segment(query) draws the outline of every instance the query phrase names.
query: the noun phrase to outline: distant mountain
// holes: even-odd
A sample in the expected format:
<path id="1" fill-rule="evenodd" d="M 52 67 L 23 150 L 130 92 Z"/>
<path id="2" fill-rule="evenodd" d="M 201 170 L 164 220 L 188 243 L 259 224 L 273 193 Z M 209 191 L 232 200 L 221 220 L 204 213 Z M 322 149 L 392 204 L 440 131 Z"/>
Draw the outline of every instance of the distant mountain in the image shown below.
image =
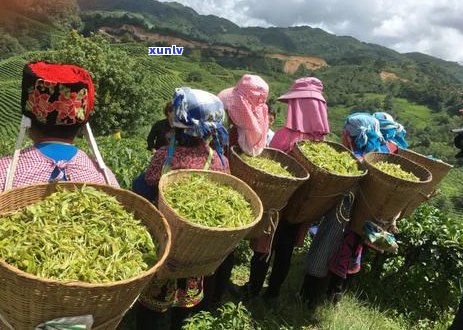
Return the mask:
<path id="1" fill-rule="evenodd" d="M 276 27 L 265 28 L 259 27 L 240 27 L 226 19 L 211 15 L 200 15 L 192 9 L 175 2 L 160 2 L 152 0 L 76 0 L 82 11 L 100 12 L 96 19 L 87 18 L 93 30 L 99 26 L 97 22 L 102 12 L 111 13 L 124 11 L 130 13 L 136 13 L 142 16 L 142 25 L 154 31 L 213 44 L 227 45 L 258 52 L 275 53 L 281 53 L 289 55 L 304 55 L 322 58 L 330 65 L 360 65 L 375 62 L 379 70 L 386 64 L 390 67 L 397 68 L 407 79 L 417 74 L 413 71 L 424 69 L 432 73 L 440 72 L 446 76 L 440 78 L 449 83 L 456 84 L 463 84 L 463 66 L 419 53 L 401 54 L 395 51 L 376 44 L 362 42 L 350 36 L 338 36 L 328 33 L 322 29 L 305 26 L 284 28 Z M 112 25 L 118 24 L 118 19 L 112 17 Z M 123 24 L 125 19 L 119 18 L 119 24 Z"/>
<path id="2" fill-rule="evenodd" d="M 201 49 L 222 47 L 223 51 L 217 56 L 242 56 L 240 62 L 222 58 L 221 64 L 233 64 L 235 68 L 255 68 L 261 61 L 258 57 L 266 57 L 267 68 L 275 67 L 276 63 L 284 59 L 296 57 L 299 62 L 307 61 L 306 70 L 299 71 L 293 64 L 291 70 L 287 71 L 296 74 L 304 74 L 325 66 L 310 65 L 311 58 L 330 67 L 344 66 L 341 72 L 348 72 L 350 66 L 367 67 L 379 74 L 384 71 L 403 81 L 432 83 L 459 86 L 463 85 L 463 67 L 457 63 L 449 62 L 430 56 L 418 53 L 401 54 L 395 51 L 379 45 L 362 42 L 350 36 L 337 36 L 320 29 L 307 26 L 284 28 L 241 27 L 226 19 L 211 15 L 200 15 L 192 9 L 175 2 L 162 2 L 151 0 L 15 0 L 0 2 L 0 59 L 28 50 L 49 48 L 62 37 L 62 32 L 72 28 L 82 29 L 86 33 L 94 32 L 106 27 L 119 32 L 129 41 L 139 41 L 138 35 L 131 39 L 131 31 L 135 31 L 139 34 L 154 34 L 178 38 L 201 45 Z M 211 53 L 211 57 L 218 55 Z"/>
<path id="3" fill-rule="evenodd" d="M 441 69 L 443 75 L 448 75 L 449 77 L 453 77 L 453 83 L 463 82 L 463 73 L 462 66 L 456 62 L 447 61 L 434 57 L 424 54 L 416 52 L 412 52 L 410 53 L 406 53 L 404 54 L 407 58 L 411 59 L 420 66 L 421 70 L 426 70 L 426 68 L 430 66 L 437 67 Z"/>
<path id="4" fill-rule="evenodd" d="M 65 30 L 72 28 L 79 28 L 81 24 L 79 13 L 79 8 L 74 0 L 11 0 L 7 1 L 1 1 L 0 6 L 0 59 L 8 57 L 22 52 L 26 50 L 46 49 L 52 46 L 55 39 L 60 37 Z"/>

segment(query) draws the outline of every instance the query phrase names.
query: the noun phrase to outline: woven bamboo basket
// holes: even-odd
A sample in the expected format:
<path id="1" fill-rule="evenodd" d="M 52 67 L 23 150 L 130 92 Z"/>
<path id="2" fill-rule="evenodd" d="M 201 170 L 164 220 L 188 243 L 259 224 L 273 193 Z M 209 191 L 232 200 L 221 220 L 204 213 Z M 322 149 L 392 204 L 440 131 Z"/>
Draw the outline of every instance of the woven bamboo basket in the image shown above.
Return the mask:
<path id="1" fill-rule="evenodd" d="M 257 193 L 262 202 L 265 213 L 260 222 L 250 232 L 246 238 L 255 238 L 271 234 L 271 222 L 275 217 L 275 212 L 282 209 L 287 203 L 290 197 L 299 186 L 309 179 L 309 174 L 302 165 L 293 158 L 285 153 L 279 150 L 271 148 L 265 148 L 260 156 L 268 158 L 278 162 L 290 172 L 294 177 L 285 177 L 271 174 L 260 170 L 247 164 L 240 156 L 241 152 L 238 146 L 231 147 L 230 164 L 231 173 L 245 182 Z"/>
<path id="2" fill-rule="evenodd" d="M 402 211 L 416 195 L 417 192 L 422 190 L 431 180 L 432 176 L 428 170 L 414 162 L 399 155 L 373 152 L 365 155 L 364 159 L 366 167 L 368 168 L 368 173 L 360 182 L 358 193 L 351 211 L 352 230 L 363 236 L 363 223 L 368 219 L 374 222 L 385 230 L 388 230 L 387 226 L 396 221 L 402 218 Z M 399 164 L 403 170 L 412 173 L 420 179 L 420 181 L 413 181 L 401 179 L 387 174 L 372 165 L 380 161 L 385 161 L 390 163 Z"/>
<path id="3" fill-rule="evenodd" d="M 408 149 L 398 149 L 398 155 L 402 156 L 426 168 L 432 175 L 431 181 L 427 184 L 419 191 L 402 212 L 402 216 L 406 217 L 410 216 L 417 207 L 423 202 L 428 199 L 430 195 L 434 192 L 437 186 L 448 173 L 452 168 L 453 166 L 449 164 L 442 161 L 431 159 L 423 155 Z"/>
<path id="4" fill-rule="evenodd" d="M 275 175 L 263 171 L 249 165 L 240 157 L 241 151 L 238 146 L 231 147 L 230 165 L 231 173 L 245 182 L 255 191 L 260 198 L 262 202 L 264 210 L 274 209 L 279 210 L 285 206 L 288 200 L 296 189 L 308 179 L 309 175 L 302 165 L 298 163 L 295 159 L 291 157 L 279 150 L 271 148 L 265 148 L 259 157 L 264 157 L 275 161 L 279 163 L 289 171 L 295 177 L 287 177 Z"/>
<path id="5" fill-rule="evenodd" d="M 344 193 L 352 189 L 367 172 L 366 170 L 360 175 L 350 176 L 340 175 L 331 173 L 315 164 L 309 159 L 305 157 L 299 146 L 304 141 L 300 141 L 295 145 L 290 154 L 305 167 L 310 174 L 309 180 L 302 184 L 297 191 L 293 194 L 283 212 L 283 216 L 289 223 L 305 223 L 310 224 L 316 222 L 328 211 L 338 204 L 343 197 Z M 348 149 L 342 145 L 338 143 L 330 141 L 319 142 L 320 143 L 326 143 L 333 147 L 336 151 L 346 151 L 350 153 L 353 159 L 357 161 L 359 168 L 363 169 L 362 165 Z"/>
<path id="6" fill-rule="evenodd" d="M 142 290 L 165 261 L 170 250 L 171 240 L 171 233 L 168 223 L 162 215 L 153 205 L 143 198 L 129 191 L 110 186 L 86 183 L 62 182 L 55 184 L 40 184 L 16 188 L 0 194 L 0 214 L 13 211 L 43 199 L 56 191 L 57 185 L 70 190 L 78 188 L 85 185 L 94 187 L 115 197 L 129 211 L 134 213 L 136 218 L 144 224 L 157 242 L 159 259 L 157 263 L 148 270 L 135 277 L 126 280 L 101 284 L 95 284 L 80 282 L 61 282 L 54 280 L 44 279 L 24 272 L 0 260 L 0 313 L 3 318 L 3 325 L 0 329 L 31 330 L 41 323 L 57 318 L 91 314 L 94 319 L 94 329 L 115 330 L 125 313 L 136 299 Z"/>
<path id="7" fill-rule="evenodd" d="M 263 211 L 262 203 L 258 196 L 246 183 L 231 175 L 220 172 L 201 170 L 184 170 L 171 171 L 162 176 L 159 182 L 159 190 L 158 205 L 159 209 L 166 218 L 171 227 L 173 240 L 169 256 L 157 275 L 160 278 L 182 278 L 212 274 L 227 256 L 231 253 L 241 240 L 261 219 Z M 164 195 L 164 188 L 170 184 L 193 174 L 207 175 L 211 180 L 230 186 L 242 194 L 251 204 L 254 220 L 247 225 L 234 228 L 215 228 L 199 225 L 191 222 L 177 214 L 173 208 L 166 201 Z"/>

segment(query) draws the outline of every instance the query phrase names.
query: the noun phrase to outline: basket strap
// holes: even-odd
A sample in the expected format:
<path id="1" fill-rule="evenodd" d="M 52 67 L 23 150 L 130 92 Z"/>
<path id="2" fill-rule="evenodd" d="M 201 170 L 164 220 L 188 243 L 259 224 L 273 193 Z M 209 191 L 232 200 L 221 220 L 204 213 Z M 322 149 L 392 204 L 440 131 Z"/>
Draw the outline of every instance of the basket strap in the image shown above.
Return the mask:
<path id="1" fill-rule="evenodd" d="M 2 314 L 4 313 L 1 309 L 0 307 L 0 322 L 7 327 L 7 329 L 11 330 L 15 330 L 15 328 L 7 321 L 5 316 Z"/>
<path id="2" fill-rule="evenodd" d="M 31 119 L 25 116 L 22 116 L 20 126 L 20 130 L 15 144 L 15 148 L 12 159 L 9 165 L 7 172 L 6 181 L 4 187 L 4 191 L 11 189 L 12 185 L 13 185 L 13 181 L 20 155 L 21 147 L 22 146 L 27 129 L 31 126 Z"/>
<path id="3" fill-rule="evenodd" d="M 210 146 L 210 144 L 212 140 L 210 137 L 206 142 L 207 145 L 209 150 L 208 155 L 208 157 L 204 165 L 203 169 L 205 170 L 209 170 L 209 168 L 212 162 L 214 153 L 213 154 L 213 150 Z"/>
<path id="4" fill-rule="evenodd" d="M 342 198 L 340 204 L 339 202 L 336 208 L 336 218 L 337 220 L 340 224 L 349 222 L 350 218 L 349 215 L 350 211 L 350 207 L 349 206 L 349 211 L 346 217 L 342 212 L 345 202 L 345 198 Z M 350 191 L 347 196 L 349 205 L 352 206 L 355 198 L 355 194 L 351 191 Z"/>
<path id="5" fill-rule="evenodd" d="M 89 144 L 91 150 L 96 159 L 101 171 L 102 171 L 106 182 L 106 184 L 110 185 L 111 183 L 109 176 L 108 169 L 105 164 L 102 157 L 91 129 L 89 123 L 86 123 L 84 127 L 84 134 L 86 139 Z"/>
<path id="6" fill-rule="evenodd" d="M 167 151 L 167 154 L 164 162 L 162 167 L 161 174 L 164 174 L 170 171 L 171 163 L 173 156 L 174 155 L 177 143 L 176 140 L 175 133 L 174 131 L 174 135 L 171 138 Z"/>
<path id="7" fill-rule="evenodd" d="M 270 219 L 270 223 L 271 237 L 269 247 L 269 253 L 268 253 L 265 261 L 268 263 L 270 259 L 272 254 L 271 252 L 274 238 L 279 221 L 279 214 L 280 210 L 277 210 L 272 208 L 268 210 L 269 217 Z"/>

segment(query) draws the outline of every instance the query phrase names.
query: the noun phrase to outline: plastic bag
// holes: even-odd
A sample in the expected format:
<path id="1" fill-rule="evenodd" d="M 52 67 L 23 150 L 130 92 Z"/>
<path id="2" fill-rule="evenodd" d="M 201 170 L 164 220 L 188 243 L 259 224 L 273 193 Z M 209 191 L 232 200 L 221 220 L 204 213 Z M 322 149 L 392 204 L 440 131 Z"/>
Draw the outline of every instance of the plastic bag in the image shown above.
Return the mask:
<path id="1" fill-rule="evenodd" d="M 92 315 L 82 315 L 84 316 L 68 317 L 58 318 L 42 323 L 35 327 L 35 330 L 91 330 L 94 321 Z"/>

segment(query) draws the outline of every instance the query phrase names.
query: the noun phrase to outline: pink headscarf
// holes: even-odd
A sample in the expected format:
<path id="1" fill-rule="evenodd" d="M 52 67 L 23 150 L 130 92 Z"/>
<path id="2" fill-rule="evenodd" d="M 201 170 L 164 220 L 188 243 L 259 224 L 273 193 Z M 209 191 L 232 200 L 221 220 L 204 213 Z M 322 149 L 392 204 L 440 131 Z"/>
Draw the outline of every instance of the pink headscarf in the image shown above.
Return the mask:
<path id="1" fill-rule="evenodd" d="M 330 133 L 328 119 L 326 102 L 322 94 L 323 88 L 323 84 L 319 79 L 312 77 L 304 77 L 294 81 L 290 91 L 277 99 L 288 104 L 288 112 L 285 127 L 277 131 L 270 144 L 270 147 L 278 149 L 288 153 L 293 147 L 296 142 L 307 139 L 312 140 L 323 140 L 325 135 Z"/>
<path id="2" fill-rule="evenodd" d="M 288 112 L 285 127 L 299 132 L 312 134 L 317 139 L 321 139 L 325 135 L 329 133 L 330 131 L 327 112 L 327 106 L 325 102 L 314 98 L 305 98 L 301 99 L 292 99 L 288 101 Z"/>
<path id="3" fill-rule="evenodd" d="M 235 87 L 225 89 L 217 95 L 222 100 L 230 118 L 233 123 L 237 128 L 238 134 L 238 143 L 241 149 L 246 153 L 253 156 L 259 155 L 263 150 L 266 145 L 266 136 L 268 128 L 268 109 L 266 104 L 269 88 L 267 83 L 260 77 L 256 75 L 245 74 L 237 83 Z"/>

